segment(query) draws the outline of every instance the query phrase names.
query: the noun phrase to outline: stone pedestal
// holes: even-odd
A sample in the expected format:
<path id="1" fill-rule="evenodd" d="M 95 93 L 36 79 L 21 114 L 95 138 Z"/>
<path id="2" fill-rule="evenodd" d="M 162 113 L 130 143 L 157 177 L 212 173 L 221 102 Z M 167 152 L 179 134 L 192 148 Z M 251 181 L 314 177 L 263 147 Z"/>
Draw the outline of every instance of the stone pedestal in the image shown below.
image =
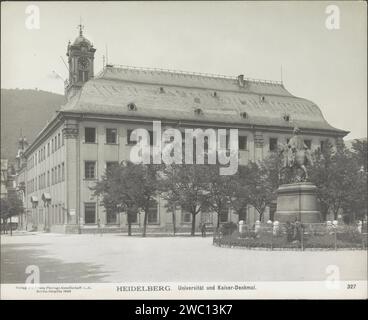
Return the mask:
<path id="1" fill-rule="evenodd" d="M 317 190 L 316 186 L 309 182 L 303 182 L 301 183 L 286 184 L 280 186 L 277 191 L 277 209 L 275 215 L 274 220 L 282 222 L 290 221 L 291 222 L 300 221 L 303 223 L 316 223 L 321 222 L 321 215 L 318 209 L 317 198 L 316 194 Z"/>

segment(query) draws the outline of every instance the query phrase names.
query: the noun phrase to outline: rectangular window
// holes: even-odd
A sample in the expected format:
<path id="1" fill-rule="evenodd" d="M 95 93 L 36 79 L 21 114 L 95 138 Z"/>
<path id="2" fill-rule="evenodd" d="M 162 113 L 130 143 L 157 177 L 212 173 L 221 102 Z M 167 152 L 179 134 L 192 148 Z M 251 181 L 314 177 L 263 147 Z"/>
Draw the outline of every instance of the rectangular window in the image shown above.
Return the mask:
<path id="1" fill-rule="evenodd" d="M 95 179 L 96 175 L 95 171 L 96 163 L 95 161 L 85 161 L 85 179 Z"/>
<path id="2" fill-rule="evenodd" d="M 84 214 L 85 224 L 95 224 L 96 222 L 96 204 L 94 203 L 85 203 L 85 209 Z"/>
<path id="3" fill-rule="evenodd" d="M 320 141 L 320 150 L 323 152 L 325 149 L 326 144 L 325 141 L 321 140 L 323 141 Z"/>
<path id="4" fill-rule="evenodd" d="M 190 223 L 192 221 L 192 217 L 191 213 L 184 211 L 182 211 L 182 222 L 185 223 Z"/>
<path id="5" fill-rule="evenodd" d="M 272 151 L 276 151 L 277 149 L 278 139 L 276 138 L 270 138 L 269 141 L 269 150 Z"/>
<path id="6" fill-rule="evenodd" d="M 54 170 L 52 167 L 51 172 L 51 185 L 55 184 L 54 183 Z"/>
<path id="7" fill-rule="evenodd" d="M 88 79 L 88 71 L 85 71 L 79 70 L 78 77 L 78 81 L 81 82 L 86 82 Z"/>
<path id="8" fill-rule="evenodd" d="M 61 182 L 62 181 L 62 177 L 60 176 L 62 176 L 61 171 L 61 165 L 58 165 L 58 182 Z"/>
<path id="9" fill-rule="evenodd" d="M 95 143 L 96 141 L 96 128 L 87 128 L 86 126 L 85 131 L 85 143 Z"/>
<path id="10" fill-rule="evenodd" d="M 311 149 L 311 140 L 304 140 L 304 144 L 306 145 L 308 149 Z"/>
<path id="11" fill-rule="evenodd" d="M 221 223 L 229 222 L 228 221 L 228 209 L 223 210 L 221 211 L 219 216 L 220 222 Z"/>
<path id="12" fill-rule="evenodd" d="M 158 207 L 157 202 L 153 200 L 151 203 L 150 207 L 148 211 L 147 223 L 148 222 L 150 224 L 157 224 L 158 222 Z"/>
<path id="13" fill-rule="evenodd" d="M 51 142 L 51 153 L 55 152 L 54 151 L 54 140 L 52 137 Z"/>
<path id="14" fill-rule="evenodd" d="M 58 135 L 58 139 L 57 137 L 58 141 L 58 148 L 62 147 L 61 146 L 61 136 L 59 132 Z"/>
<path id="15" fill-rule="evenodd" d="M 153 146 L 153 131 L 149 131 L 149 136 L 150 142 L 149 140 L 149 145 Z"/>
<path id="16" fill-rule="evenodd" d="M 62 166 L 62 181 L 65 181 L 65 166 L 63 161 Z"/>
<path id="17" fill-rule="evenodd" d="M 47 185 L 49 188 L 50 184 L 50 171 L 47 171 Z"/>
<path id="18" fill-rule="evenodd" d="M 106 213 L 106 220 L 107 224 L 116 224 L 117 222 L 117 212 L 112 210 L 107 210 Z"/>
<path id="19" fill-rule="evenodd" d="M 107 128 L 106 131 L 106 143 L 109 144 L 116 144 L 117 142 L 117 129 L 115 129 Z"/>
<path id="20" fill-rule="evenodd" d="M 238 139 L 239 146 L 239 150 L 247 150 L 247 136 L 240 136 L 238 137 L 239 141 Z"/>
<path id="21" fill-rule="evenodd" d="M 137 223 L 138 223 L 138 213 L 136 212 L 131 214 L 130 215 L 130 221 L 132 224 Z"/>
<path id="22" fill-rule="evenodd" d="M 131 140 L 131 134 L 133 130 L 134 129 L 128 129 L 127 132 L 127 144 L 130 145 L 135 145 L 137 142 L 133 140 Z"/>

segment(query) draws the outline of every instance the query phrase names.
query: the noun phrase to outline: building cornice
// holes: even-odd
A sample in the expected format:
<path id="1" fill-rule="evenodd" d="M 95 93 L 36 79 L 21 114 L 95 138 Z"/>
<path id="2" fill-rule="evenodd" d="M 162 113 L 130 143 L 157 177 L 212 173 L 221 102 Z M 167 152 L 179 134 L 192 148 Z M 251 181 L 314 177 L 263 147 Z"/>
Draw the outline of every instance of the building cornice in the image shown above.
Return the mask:
<path id="1" fill-rule="evenodd" d="M 293 127 L 270 126 L 241 123 L 233 123 L 225 124 L 220 122 L 210 121 L 198 121 L 152 118 L 154 117 L 131 117 L 123 115 L 115 115 L 79 113 L 73 112 L 61 111 L 40 133 L 32 144 L 27 149 L 24 153 L 25 157 L 28 157 L 39 145 L 43 143 L 62 122 L 68 119 L 72 119 L 80 121 L 97 121 L 122 122 L 134 124 L 150 124 L 154 121 L 161 121 L 162 125 L 166 125 L 185 128 L 185 127 L 208 128 L 218 128 L 231 129 L 231 128 L 243 130 L 269 132 L 284 134 L 292 134 Z M 349 133 L 349 131 L 337 130 L 317 129 L 303 128 L 303 126 L 298 126 L 302 134 L 343 138 L 345 136 Z"/>

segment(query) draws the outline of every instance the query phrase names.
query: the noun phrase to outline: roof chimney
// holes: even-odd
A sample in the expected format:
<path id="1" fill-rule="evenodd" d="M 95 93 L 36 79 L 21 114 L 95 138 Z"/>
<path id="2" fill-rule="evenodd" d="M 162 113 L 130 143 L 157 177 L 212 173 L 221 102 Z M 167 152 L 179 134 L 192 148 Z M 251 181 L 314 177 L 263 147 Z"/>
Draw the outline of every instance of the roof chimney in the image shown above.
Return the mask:
<path id="1" fill-rule="evenodd" d="M 239 86 L 244 87 L 245 83 L 244 79 L 244 75 L 238 75 L 237 79 L 238 83 Z"/>

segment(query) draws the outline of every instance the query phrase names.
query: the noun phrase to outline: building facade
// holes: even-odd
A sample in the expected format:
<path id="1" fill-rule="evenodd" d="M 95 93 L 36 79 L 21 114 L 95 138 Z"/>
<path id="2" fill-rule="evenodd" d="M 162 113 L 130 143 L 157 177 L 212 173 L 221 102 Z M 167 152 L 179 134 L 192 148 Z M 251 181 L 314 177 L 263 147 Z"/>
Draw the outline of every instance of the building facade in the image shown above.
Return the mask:
<path id="1" fill-rule="evenodd" d="M 348 133 L 330 126 L 324 118 L 318 106 L 308 100 L 291 95 L 280 82 L 247 79 L 242 75 L 231 77 L 163 70 L 106 65 L 98 75 L 94 76 L 94 47 L 81 31 L 78 38 L 68 45 L 67 52 L 70 74 L 64 90 L 68 100 L 60 109 L 24 153 L 26 159 L 25 180 L 25 193 L 28 229 L 48 230 L 54 232 L 94 232 L 99 228 L 114 231 L 127 229 L 125 212 L 106 212 L 99 199 L 95 198 L 90 190 L 109 166 L 128 160 L 133 143 L 130 138 L 131 131 L 137 128 L 152 130 L 152 121 L 161 121 L 162 129 L 176 128 L 182 131 L 187 128 L 239 129 L 239 165 L 262 159 L 291 137 L 294 125 L 299 127 L 307 145 L 312 149 L 320 148 L 328 140 L 334 145 Z M 172 231 L 173 213 L 166 212 L 163 199 L 157 199 L 148 213 L 148 231 Z M 178 230 L 190 230 L 191 216 L 177 208 L 175 215 Z M 216 225 L 216 214 L 204 213 L 196 221 Z M 236 221 L 240 218 L 229 210 L 221 215 L 219 222 Z M 252 225 L 258 217 L 250 206 L 245 220 Z M 143 215 L 138 212 L 132 228 L 142 228 Z M 265 213 L 266 221 L 272 214 L 272 208 Z"/>

